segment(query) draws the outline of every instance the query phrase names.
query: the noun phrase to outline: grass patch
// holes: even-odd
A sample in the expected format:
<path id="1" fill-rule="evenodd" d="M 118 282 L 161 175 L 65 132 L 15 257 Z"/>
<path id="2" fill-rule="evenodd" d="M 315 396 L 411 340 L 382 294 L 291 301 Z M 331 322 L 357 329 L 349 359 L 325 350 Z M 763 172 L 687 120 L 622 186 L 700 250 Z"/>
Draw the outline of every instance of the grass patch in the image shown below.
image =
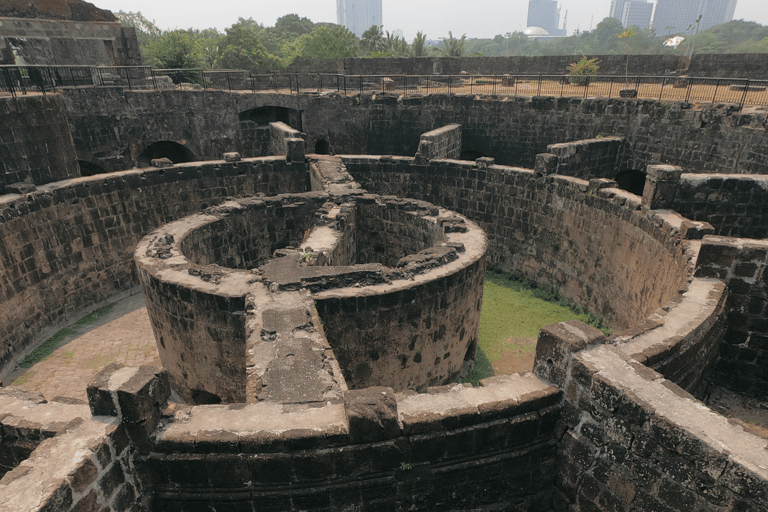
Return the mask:
<path id="1" fill-rule="evenodd" d="M 37 374 L 37 371 L 28 371 L 14 381 L 13 381 L 12 385 L 20 386 L 25 384 L 26 383 Z"/>
<path id="2" fill-rule="evenodd" d="M 604 320 L 595 317 L 576 304 L 563 299 L 555 292 L 536 287 L 534 283 L 510 274 L 488 271 L 485 278 L 482 312 L 480 320 L 478 348 L 474 367 L 467 380 L 475 385 L 482 379 L 495 375 L 492 364 L 501 357 L 504 349 L 509 350 L 510 346 L 507 342 L 510 338 L 521 338 L 536 339 L 541 326 L 576 319 L 599 329 L 606 334 L 610 333 Z M 523 351 L 530 352 L 534 345 L 516 347 Z"/>
<path id="3" fill-rule="evenodd" d="M 29 368 L 50 356 L 66 337 L 79 334 L 81 329 L 93 324 L 100 318 L 110 313 L 114 305 L 108 305 L 87 315 L 76 322 L 72 326 L 63 328 L 44 342 L 20 362 L 19 366 L 23 368 Z"/>

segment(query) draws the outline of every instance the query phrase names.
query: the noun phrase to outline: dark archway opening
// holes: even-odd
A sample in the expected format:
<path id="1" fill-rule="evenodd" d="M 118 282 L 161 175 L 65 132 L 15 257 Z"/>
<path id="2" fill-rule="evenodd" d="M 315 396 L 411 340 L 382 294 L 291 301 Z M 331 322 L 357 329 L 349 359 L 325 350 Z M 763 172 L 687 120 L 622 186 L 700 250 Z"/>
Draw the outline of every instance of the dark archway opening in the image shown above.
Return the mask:
<path id="1" fill-rule="evenodd" d="M 626 170 L 618 173 L 614 179 L 618 184 L 619 188 L 639 196 L 642 196 L 646 178 L 646 173 L 638 170 Z"/>
<path id="2" fill-rule="evenodd" d="M 138 167 L 146 167 L 150 166 L 153 159 L 163 158 L 167 158 L 175 164 L 180 163 L 193 162 L 197 160 L 192 152 L 184 146 L 176 142 L 170 141 L 159 141 L 148 146 L 138 157 Z"/>
<path id="3" fill-rule="evenodd" d="M 282 122 L 295 129 L 302 131 L 301 112 L 297 110 L 284 107 L 274 106 L 262 106 L 239 113 L 239 121 L 252 121 L 258 126 L 267 126 L 272 122 Z"/>
<path id="4" fill-rule="evenodd" d="M 471 150 L 462 151 L 459 158 L 460 160 L 473 161 L 477 160 L 477 159 L 486 156 L 481 153 L 477 151 Z"/>
<path id="5" fill-rule="evenodd" d="M 90 176 L 108 173 L 105 169 L 95 164 L 86 161 L 78 160 L 78 164 L 80 169 L 80 176 Z"/>
<path id="6" fill-rule="evenodd" d="M 316 140 L 314 151 L 315 154 L 330 155 L 330 145 L 328 141 L 324 139 Z"/>

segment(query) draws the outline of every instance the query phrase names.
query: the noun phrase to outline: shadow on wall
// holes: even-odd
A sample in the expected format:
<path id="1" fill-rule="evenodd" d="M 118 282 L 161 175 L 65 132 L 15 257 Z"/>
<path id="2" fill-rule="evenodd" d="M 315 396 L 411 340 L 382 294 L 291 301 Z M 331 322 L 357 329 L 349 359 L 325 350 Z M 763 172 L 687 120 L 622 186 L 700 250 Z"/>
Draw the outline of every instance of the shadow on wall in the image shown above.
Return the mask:
<path id="1" fill-rule="evenodd" d="M 646 179 L 646 173 L 639 170 L 626 170 L 618 173 L 614 179 L 617 183 L 620 189 L 624 190 L 639 196 L 643 196 L 643 191 Z"/>
<path id="2" fill-rule="evenodd" d="M 150 167 L 152 159 L 166 158 L 170 159 L 174 164 L 198 161 L 195 155 L 186 147 L 176 142 L 170 141 L 159 141 L 148 146 L 138 157 L 138 167 Z"/>
<path id="3" fill-rule="evenodd" d="M 325 155 L 330 155 L 331 153 L 330 149 L 330 145 L 328 141 L 324 139 L 321 139 L 316 141 L 314 149 L 314 154 Z"/>
<path id="4" fill-rule="evenodd" d="M 282 122 L 297 130 L 302 131 L 301 114 L 300 110 L 291 109 L 286 107 L 272 106 L 263 106 L 241 112 L 239 115 L 239 121 L 253 121 L 259 126 L 267 126 L 272 122 Z"/>
<path id="5" fill-rule="evenodd" d="M 474 161 L 485 156 L 481 153 L 477 151 L 471 150 L 466 150 L 461 152 L 459 159 L 469 161 Z"/>
<path id="6" fill-rule="evenodd" d="M 78 164 L 80 169 L 80 176 L 91 176 L 100 174 L 104 174 L 108 172 L 102 167 L 98 165 L 82 160 L 78 160 Z"/>

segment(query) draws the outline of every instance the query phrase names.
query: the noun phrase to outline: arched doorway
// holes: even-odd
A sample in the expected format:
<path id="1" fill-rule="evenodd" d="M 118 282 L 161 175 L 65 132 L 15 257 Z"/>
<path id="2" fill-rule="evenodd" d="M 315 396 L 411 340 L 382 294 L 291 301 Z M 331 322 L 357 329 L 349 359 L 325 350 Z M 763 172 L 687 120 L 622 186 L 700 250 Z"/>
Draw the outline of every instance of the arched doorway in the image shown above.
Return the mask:
<path id="1" fill-rule="evenodd" d="M 620 188 L 636 195 L 642 196 L 646 178 L 646 173 L 639 170 L 625 170 L 618 173 L 614 179 L 618 184 Z"/>
<path id="2" fill-rule="evenodd" d="M 147 167 L 151 165 L 151 159 L 167 158 L 175 164 L 178 163 L 193 162 L 197 160 L 192 152 L 187 148 L 181 144 L 171 141 L 160 141 L 149 145 L 138 157 L 138 167 Z"/>
<path id="3" fill-rule="evenodd" d="M 78 164 L 80 169 L 80 176 L 90 176 L 107 173 L 105 169 L 95 164 L 82 160 L 78 160 Z"/>

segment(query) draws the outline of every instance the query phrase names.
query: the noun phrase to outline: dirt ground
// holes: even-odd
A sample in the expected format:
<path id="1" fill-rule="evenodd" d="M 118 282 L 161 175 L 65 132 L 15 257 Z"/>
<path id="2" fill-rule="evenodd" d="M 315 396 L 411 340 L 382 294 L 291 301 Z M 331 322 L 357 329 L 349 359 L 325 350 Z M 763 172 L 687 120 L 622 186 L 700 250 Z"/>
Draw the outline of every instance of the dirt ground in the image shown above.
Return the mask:
<path id="1" fill-rule="evenodd" d="M 533 369 L 536 343 L 536 339 L 519 336 L 507 338 L 503 343 L 501 353 L 497 360 L 491 363 L 496 375 L 517 373 L 522 372 L 531 372 Z"/>
<path id="2" fill-rule="evenodd" d="M 740 425 L 747 430 L 758 436 L 768 439 L 768 402 L 742 396 L 722 388 L 710 385 L 709 394 L 705 402 L 710 409 L 727 417 L 732 422 Z"/>

